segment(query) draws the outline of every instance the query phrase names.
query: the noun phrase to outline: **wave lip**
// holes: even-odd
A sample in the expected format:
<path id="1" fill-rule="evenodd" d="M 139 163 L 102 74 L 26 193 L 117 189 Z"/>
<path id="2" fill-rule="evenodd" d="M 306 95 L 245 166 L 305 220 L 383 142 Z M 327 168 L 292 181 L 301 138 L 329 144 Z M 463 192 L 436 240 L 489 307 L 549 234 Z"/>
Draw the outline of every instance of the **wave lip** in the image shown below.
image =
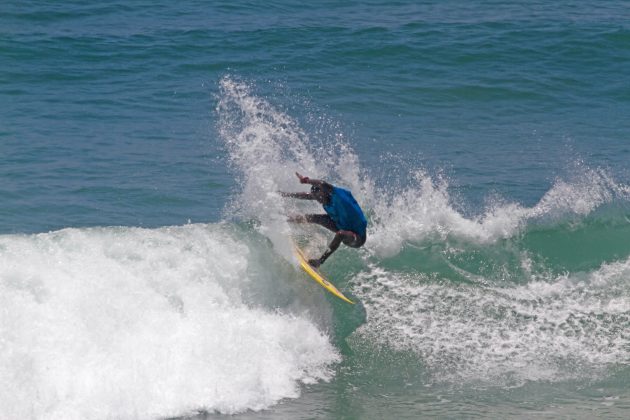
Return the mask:
<path id="1" fill-rule="evenodd" d="M 405 244 L 438 241 L 446 241 L 451 237 L 484 245 L 519 235 L 531 224 L 545 224 L 579 220 L 608 205 L 618 204 L 625 205 L 630 201 L 630 187 L 617 182 L 605 170 L 582 167 L 568 180 L 558 178 L 535 206 L 527 207 L 517 203 L 493 199 L 479 216 L 467 217 L 457 210 L 449 191 L 448 180 L 440 176 L 434 179 L 423 171 L 416 171 L 412 178 L 414 182 L 407 189 L 386 188 L 378 190 L 368 202 L 373 203 L 370 233 L 370 240 L 367 245 L 372 252 L 381 257 L 390 257 L 399 253 Z"/>

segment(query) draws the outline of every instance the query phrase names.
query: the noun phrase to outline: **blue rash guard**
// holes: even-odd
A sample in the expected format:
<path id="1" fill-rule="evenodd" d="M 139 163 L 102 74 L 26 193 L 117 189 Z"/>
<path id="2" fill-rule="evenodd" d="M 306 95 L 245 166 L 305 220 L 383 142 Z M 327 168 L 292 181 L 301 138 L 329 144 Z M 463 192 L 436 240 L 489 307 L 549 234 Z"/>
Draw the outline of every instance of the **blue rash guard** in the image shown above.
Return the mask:
<path id="1" fill-rule="evenodd" d="M 331 194 L 329 203 L 323 206 L 325 211 L 335 223 L 339 230 L 346 230 L 354 232 L 363 238 L 366 238 L 366 233 L 367 221 L 361 208 L 352 195 L 351 192 L 345 189 L 334 186 Z"/>

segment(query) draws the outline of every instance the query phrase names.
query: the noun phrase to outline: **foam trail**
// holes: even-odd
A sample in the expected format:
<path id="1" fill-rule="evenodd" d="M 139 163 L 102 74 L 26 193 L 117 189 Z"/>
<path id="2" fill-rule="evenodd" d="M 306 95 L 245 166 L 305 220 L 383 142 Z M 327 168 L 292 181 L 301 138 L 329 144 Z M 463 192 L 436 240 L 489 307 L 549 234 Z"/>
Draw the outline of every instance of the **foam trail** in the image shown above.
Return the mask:
<path id="1" fill-rule="evenodd" d="M 518 386 L 527 381 L 562 381 L 570 379 L 597 378 L 609 367 L 626 364 L 630 361 L 629 335 L 630 325 L 630 290 L 627 280 L 630 276 L 630 260 L 607 264 L 589 275 L 563 276 L 547 280 L 541 279 L 521 286 L 493 287 L 445 282 L 434 283 L 424 275 L 394 273 L 375 267 L 358 278 L 354 291 L 366 306 L 369 321 L 358 330 L 355 339 L 366 339 L 373 344 L 389 346 L 400 351 L 411 351 L 419 355 L 436 381 L 456 383 L 481 383 L 504 386 Z"/>
<path id="2" fill-rule="evenodd" d="M 45 234 L 0 236 L 0 418 L 79 419 L 168 417 L 203 410 L 231 413 L 267 408 L 284 398 L 299 396 L 299 384 L 329 379 L 332 375 L 331 364 L 339 362 L 339 356 L 326 337 L 308 318 L 249 306 L 241 298 L 251 281 L 250 248 L 221 225 L 189 225 L 153 230 L 128 228 L 70 229 Z"/>

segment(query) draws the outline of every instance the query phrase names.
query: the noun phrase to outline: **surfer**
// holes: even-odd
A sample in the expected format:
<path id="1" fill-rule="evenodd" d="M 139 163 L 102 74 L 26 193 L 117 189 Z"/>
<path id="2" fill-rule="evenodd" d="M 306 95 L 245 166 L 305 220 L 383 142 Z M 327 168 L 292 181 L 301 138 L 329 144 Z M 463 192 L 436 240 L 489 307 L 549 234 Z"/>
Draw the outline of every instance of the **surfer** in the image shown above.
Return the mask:
<path id="1" fill-rule="evenodd" d="M 301 184 L 311 184 L 311 193 L 293 193 L 279 192 L 283 197 L 287 197 L 310 200 L 315 200 L 322 204 L 326 214 L 312 214 L 289 216 L 288 221 L 294 223 L 313 223 L 318 224 L 334 232 L 335 236 L 322 256 L 318 259 L 312 259 L 308 261 L 310 265 L 317 268 L 327 260 L 338 248 L 342 242 L 349 247 L 356 248 L 363 246 L 366 240 L 366 232 L 367 222 L 362 210 L 349 190 L 334 186 L 322 180 L 311 179 L 296 172 L 297 176 Z"/>

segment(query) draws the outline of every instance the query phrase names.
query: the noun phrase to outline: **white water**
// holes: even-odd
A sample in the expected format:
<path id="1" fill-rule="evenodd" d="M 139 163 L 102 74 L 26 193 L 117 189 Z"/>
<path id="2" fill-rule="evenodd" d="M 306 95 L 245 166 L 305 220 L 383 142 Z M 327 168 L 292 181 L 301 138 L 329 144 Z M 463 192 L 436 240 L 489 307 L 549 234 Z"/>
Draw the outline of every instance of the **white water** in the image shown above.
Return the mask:
<path id="1" fill-rule="evenodd" d="M 155 230 L 127 228 L 69 229 L 45 234 L 0 236 L 0 419 L 38 418 L 42 419 L 154 418 L 203 410 L 231 413 L 267 408 L 281 399 L 300 395 L 300 384 L 331 379 L 331 366 L 340 359 L 322 329 L 306 316 L 285 313 L 246 303 L 241 296 L 256 279 L 251 274 L 271 267 L 251 267 L 250 249 L 226 228 L 219 225 L 189 225 Z"/>
<path id="2" fill-rule="evenodd" d="M 427 276 L 388 272 L 375 267 L 359 276 L 354 291 L 366 307 L 369 319 L 355 334 L 373 344 L 418 354 L 435 380 L 453 383 L 480 383 L 484 385 L 517 386 L 529 381 L 556 381 L 597 378 L 605 369 L 630 363 L 630 329 L 630 285 L 630 259 L 624 261 L 604 265 L 594 273 L 537 280 L 522 286 L 491 287 L 430 280 Z"/>
<path id="3" fill-rule="evenodd" d="M 601 169 L 596 170 L 582 167 L 570 180 L 558 179 L 534 207 L 526 207 L 518 203 L 492 202 L 478 217 L 468 218 L 457 211 L 450 196 L 448 180 L 438 177 L 434 179 L 423 171 L 416 172 L 413 178 L 414 182 L 407 188 L 393 192 L 389 189 L 379 190 L 380 200 L 375 196 L 368 200 L 373 206 L 374 217 L 371 221 L 370 240 L 366 247 L 379 257 L 388 257 L 398 254 L 406 243 L 433 239 L 441 241 L 453 236 L 476 243 L 486 244 L 517 235 L 531 222 L 551 222 L 574 217 L 583 218 L 602 206 L 616 201 L 627 203 L 630 198 L 630 187 L 616 182 L 611 176 Z"/>

